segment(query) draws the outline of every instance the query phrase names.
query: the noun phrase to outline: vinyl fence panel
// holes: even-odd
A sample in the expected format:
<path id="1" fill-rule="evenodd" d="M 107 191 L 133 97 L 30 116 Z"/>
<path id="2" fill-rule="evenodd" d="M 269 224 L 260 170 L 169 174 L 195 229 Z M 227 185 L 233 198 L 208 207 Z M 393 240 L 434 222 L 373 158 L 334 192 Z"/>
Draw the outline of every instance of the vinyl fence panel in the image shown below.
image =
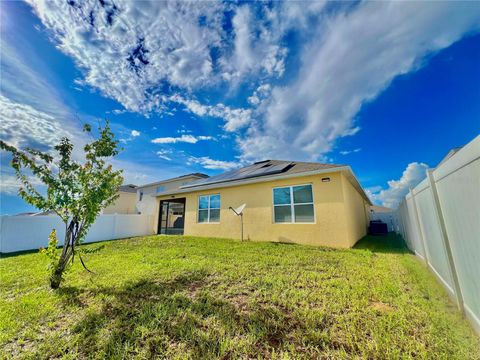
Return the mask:
<path id="1" fill-rule="evenodd" d="M 436 183 L 438 194 L 453 255 L 464 300 L 464 305 L 467 316 L 473 319 L 480 330 L 480 157 L 480 137 L 477 137 L 476 142 L 468 144 L 451 159 L 432 173 Z"/>
<path id="2" fill-rule="evenodd" d="M 421 235 L 419 225 L 416 216 L 415 206 L 413 197 L 411 195 L 406 197 L 407 219 L 406 223 L 407 227 L 407 231 L 408 237 L 412 245 L 412 249 L 417 255 L 423 259 L 425 259 L 425 255 L 423 247 Z"/>
<path id="3" fill-rule="evenodd" d="M 426 249 L 429 265 L 436 275 L 446 288 L 450 295 L 454 294 L 452 279 L 451 275 L 444 243 L 442 238 L 441 229 L 439 224 L 433 199 L 432 190 L 429 185 L 428 178 L 427 181 L 423 181 L 415 188 L 414 193 L 421 226 L 427 244 Z"/>
<path id="4" fill-rule="evenodd" d="M 480 135 L 430 172 L 429 176 L 414 188 L 404 199 L 397 209 L 394 218 L 396 231 L 402 234 L 410 249 L 427 262 L 429 267 L 437 276 L 448 292 L 459 303 L 459 308 L 471 322 L 480 335 Z"/>
<path id="5" fill-rule="evenodd" d="M 65 233 L 64 225 L 58 216 L 2 216 L 0 219 L 0 253 L 7 253 L 37 249 L 48 246 L 48 237 L 52 229 L 56 229 L 59 242 L 62 246 Z M 153 216 L 140 214 L 104 214 L 99 216 L 90 229 L 84 241 L 86 243 L 110 240 L 138 236 L 144 236 L 153 234 L 152 230 Z"/>

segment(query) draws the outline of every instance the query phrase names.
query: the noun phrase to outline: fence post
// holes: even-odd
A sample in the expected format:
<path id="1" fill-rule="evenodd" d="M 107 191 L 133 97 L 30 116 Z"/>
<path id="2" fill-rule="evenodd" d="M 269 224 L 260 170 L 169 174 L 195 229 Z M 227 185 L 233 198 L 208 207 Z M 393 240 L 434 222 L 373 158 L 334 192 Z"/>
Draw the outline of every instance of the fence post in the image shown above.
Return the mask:
<path id="1" fill-rule="evenodd" d="M 397 210 L 398 213 L 398 217 L 400 225 L 402 237 L 403 237 L 407 244 L 407 247 L 409 244 L 409 240 L 407 234 L 407 232 L 405 226 L 404 211 L 403 209 L 406 205 L 406 200 L 404 200 L 400 205 Z"/>
<path id="2" fill-rule="evenodd" d="M 444 245 L 446 252 L 450 270 L 454 284 L 456 298 L 458 307 L 462 314 L 465 312 L 464 307 L 463 295 L 461 289 L 455 264 L 452 252 L 443 214 L 434 177 L 433 176 L 433 169 L 429 169 L 427 172 L 429 181 L 432 191 L 434 202 L 434 206 L 435 210 L 440 226 L 442 241 Z"/>
<path id="3" fill-rule="evenodd" d="M 424 254 L 424 256 L 427 267 L 430 265 L 428 258 L 427 249 L 423 232 L 422 225 L 421 225 L 417 207 L 414 194 L 412 188 L 409 189 L 411 196 L 412 200 L 414 209 L 414 213 L 419 232 L 421 242 Z"/>

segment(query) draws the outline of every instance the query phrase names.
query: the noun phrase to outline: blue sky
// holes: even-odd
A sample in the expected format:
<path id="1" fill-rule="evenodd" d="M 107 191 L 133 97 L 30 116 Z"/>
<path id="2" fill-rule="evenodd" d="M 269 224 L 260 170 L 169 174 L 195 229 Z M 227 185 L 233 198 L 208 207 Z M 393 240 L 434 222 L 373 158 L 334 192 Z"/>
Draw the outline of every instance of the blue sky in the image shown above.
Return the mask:
<path id="1" fill-rule="evenodd" d="M 196 171 L 214 174 L 262 159 L 281 159 L 328 162 L 350 165 L 374 202 L 394 207 L 409 188 L 424 177 L 426 167 L 434 167 L 451 148 L 463 145 L 480 133 L 480 2 L 407 3 L 319 2 L 272 3 L 170 2 L 125 2 L 99 1 L 53 1 L 1 2 L 1 63 L 0 126 L 2 139 L 19 147 L 32 146 L 47 150 L 63 136 L 70 136 L 79 147 L 87 140 L 81 130 L 82 123 L 96 124 L 108 117 L 124 149 L 113 165 L 124 170 L 125 182 L 141 184 Z M 1 154 L 1 214 L 11 214 L 32 209 L 14 194 L 18 185 L 8 165 L 8 155 Z"/>

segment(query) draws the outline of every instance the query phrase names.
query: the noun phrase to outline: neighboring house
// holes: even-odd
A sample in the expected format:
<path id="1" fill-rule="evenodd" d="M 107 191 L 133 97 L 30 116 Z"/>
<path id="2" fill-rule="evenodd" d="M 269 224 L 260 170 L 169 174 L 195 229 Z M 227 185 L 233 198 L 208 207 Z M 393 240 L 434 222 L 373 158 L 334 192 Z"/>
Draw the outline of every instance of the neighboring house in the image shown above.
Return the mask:
<path id="1" fill-rule="evenodd" d="M 395 211 L 391 208 L 385 207 L 383 206 L 373 205 L 371 206 L 370 207 L 370 211 L 373 213 L 389 213 Z"/>
<path id="2" fill-rule="evenodd" d="M 370 220 L 379 220 L 387 224 L 388 230 L 389 231 L 395 231 L 395 213 L 393 209 L 386 207 L 382 206 L 372 205 L 370 208 Z"/>
<path id="3" fill-rule="evenodd" d="M 239 169 L 184 185 L 179 188 L 158 193 L 156 203 L 157 232 L 163 234 L 178 234 L 233 238 L 240 238 L 241 230 L 240 217 L 228 208 L 246 204 L 243 217 L 244 225 L 244 239 L 264 241 L 285 242 L 346 248 L 351 247 L 366 234 L 368 222 L 368 213 L 371 203 L 349 166 L 302 162 L 266 160 Z"/>
<path id="4" fill-rule="evenodd" d="M 200 173 L 193 173 L 181 176 L 156 182 L 137 187 L 136 192 L 136 209 L 138 213 L 150 215 L 155 215 L 158 211 L 158 203 L 156 197 L 157 195 L 168 191 L 168 192 L 178 190 L 182 186 L 201 179 L 208 178 L 208 175 Z"/>
<path id="5" fill-rule="evenodd" d="M 464 147 L 462 146 L 458 147 L 456 147 L 451 149 L 445 156 L 438 164 L 436 167 L 437 168 L 453 156 L 460 150 Z"/>
<path id="6" fill-rule="evenodd" d="M 103 210 L 103 214 L 136 214 L 136 198 L 137 186 L 132 184 L 124 185 L 119 187 L 119 196 L 114 203 L 108 206 Z"/>

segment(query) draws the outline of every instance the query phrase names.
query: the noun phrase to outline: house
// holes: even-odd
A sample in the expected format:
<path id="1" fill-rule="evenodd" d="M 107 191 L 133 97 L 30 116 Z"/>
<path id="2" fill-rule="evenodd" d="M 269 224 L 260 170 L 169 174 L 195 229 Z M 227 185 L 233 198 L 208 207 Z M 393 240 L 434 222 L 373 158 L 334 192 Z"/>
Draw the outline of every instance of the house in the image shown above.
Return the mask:
<path id="1" fill-rule="evenodd" d="M 390 213 L 394 211 L 394 209 L 382 206 L 376 205 L 372 205 L 370 208 L 371 213 Z"/>
<path id="2" fill-rule="evenodd" d="M 246 204 L 243 214 L 243 230 L 244 238 L 249 240 L 297 243 L 345 248 L 351 247 L 366 234 L 368 222 L 368 214 L 371 203 L 349 166 L 306 162 L 264 160 L 242 168 L 211 177 L 206 177 L 171 190 L 156 193 L 156 226 L 158 234 L 179 234 L 214 237 L 240 238 L 242 230 L 240 218 L 230 209 Z"/>
<path id="3" fill-rule="evenodd" d="M 158 206 L 156 196 L 163 193 L 175 191 L 179 189 L 180 187 L 201 179 L 208 178 L 208 175 L 200 173 L 192 173 L 181 176 L 151 183 L 137 187 L 136 192 L 136 200 L 135 198 L 137 214 L 138 213 L 149 215 L 156 215 L 158 211 Z"/>
<path id="4" fill-rule="evenodd" d="M 375 205 L 370 206 L 370 220 L 379 220 L 387 224 L 388 231 L 395 231 L 395 211 L 392 209 L 387 207 Z"/>
<path id="5" fill-rule="evenodd" d="M 132 184 L 124 185 L 119 187 L 119 197 L 115 201 L 115 202 L 106 207 L 103 211 L 103 214 L 136 214 L 136 198 L 137 186 Z"/>

